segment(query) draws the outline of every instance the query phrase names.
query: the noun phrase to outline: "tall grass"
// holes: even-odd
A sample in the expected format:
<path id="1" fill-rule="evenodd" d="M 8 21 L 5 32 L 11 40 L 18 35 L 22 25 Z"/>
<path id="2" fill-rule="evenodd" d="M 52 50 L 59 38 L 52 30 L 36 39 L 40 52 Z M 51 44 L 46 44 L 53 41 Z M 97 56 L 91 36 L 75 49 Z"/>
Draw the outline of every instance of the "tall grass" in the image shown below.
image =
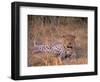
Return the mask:
<path id="1" fill-rule="evenodd" d="M 50 62 L 49 60 L 54 59 L 51 61 L 57 60 L 56 61 L 56 63 L 54 64 L 53 62 L 53 65 L 59 64 L 83 64 L 88 63 L 87 60 L 87 44 L 88 46 L 87 39 L 88 39 L 87 32 L 88 32 L 87 29 L 87 18 L 85 17 L 72 17 L 56 16 L 40 16 L 32 15 L 28 15 L 28 66 L 31 66 L 52 65 L 52 61 L 50 64 Z M 42 56 L 38 54 L 33 54 L 33 50 L 32 49 L 34 46 L 34 40 L 43 41 L 43 42 L 46 41 L 45 37 L 50 37 L 48 38 L 52 41 L 51 42 L 55 40 L 56 39 L 58 39 L 59 40 L 61 36 L 65 35 L 67 34 L 71 34 L 76 36 L 76 40 L 77 46 L 78 44 L 81 48 L 82 49 L 81 52 L 80 51 L 78 55 L 77 53 L 77 59 L 75 60 L 68 60 L 70 61 L 65 60 L 60 62 L 61 63 L 57 62 L 58 61 L 60 61 L 59 58 L 51 56 L 49 55 L 52 53 L 46 54 L 42 53 Z M 49 62 L 47 62 L 47 65 L 44 61 L 49 61 Z M 44 58 L 47 57 L 47 59 Z M 74 62 L 71 62 L 72 61 Z"/>

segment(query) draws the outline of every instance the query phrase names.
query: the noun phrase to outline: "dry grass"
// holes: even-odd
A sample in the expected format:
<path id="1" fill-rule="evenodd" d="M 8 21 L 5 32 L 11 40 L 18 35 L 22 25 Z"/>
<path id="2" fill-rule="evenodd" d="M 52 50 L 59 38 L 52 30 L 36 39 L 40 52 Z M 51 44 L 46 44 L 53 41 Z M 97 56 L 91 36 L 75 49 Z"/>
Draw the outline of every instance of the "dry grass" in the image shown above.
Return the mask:
<path id="1" fill-rule="evenodd" d="M 62 60 L 58 57 L 56 57 L 52 54 L 48 53 L 50 54 L 46 53 L 41 53 L 43 54 L 39 53 L 35 55 L 33 55 L 31 56 L 29 62 L 28 61 L 29 64 L 27 65 L 32 66 L 44 66 L 57 65 L 69 65 L 82 64 L 87 64 L 88 62 L 86 57 L 82 58 L 72 59 L 68 59 Z"/>
<path id="2" fill-rule="evenodd" d="M 78 64 L 87 64 L 88 62 L 86 57 L 82 57 L 84 58 L 80 58 L 69 60 L 64 60 L 63 63 L 64 64 L 72 65 L 75 64 L 73 65 Z"/>
<path id="3" fill-rule="evenodd" d="M 85 64 L 89 63 L 87 61 L 87 47 L 88 43 L 87 42 L 88 38 L 87 33 L 87 18 L 81 17 L 61 17 L 45 16 L 35 16 L 29 15 L 28 18 L 28 66 L 45 66 L 52 65 L 69 64 Z M 77 57 L 76 59 L 71 60 L 67 60 L 61 61 L 61 59 L 57 57 L 56 58 L 53 54 L 49 53 L 43 53 L 33 54 L 33 50 L 31 49 L 35 46 L 33 45 L 34 40 L 43 41 L 43 42 L 46 41 L 45 37 L 48 37 L 51 41 L 52 42 L 56 40 L 60 40 L 60 37 L 66 34 L 72 34 L 76 36 L 76 40 L 77 46 L 78 44 L 81 48 L 81 52 L 78 52 Z"/>
<path id="4" fill-rule="evenodd" d="M 48 53 L 50 54 L 46 53 L 40 53 L 32 55 L 31 55 L 30 59 L 28 63 L 30 63 L 27 65 L 32 66 L 43 66 L 56 65 L 62 65 L 62 62 L 60 58 L 58 57 L 53 56 L 55 55 Z"/>

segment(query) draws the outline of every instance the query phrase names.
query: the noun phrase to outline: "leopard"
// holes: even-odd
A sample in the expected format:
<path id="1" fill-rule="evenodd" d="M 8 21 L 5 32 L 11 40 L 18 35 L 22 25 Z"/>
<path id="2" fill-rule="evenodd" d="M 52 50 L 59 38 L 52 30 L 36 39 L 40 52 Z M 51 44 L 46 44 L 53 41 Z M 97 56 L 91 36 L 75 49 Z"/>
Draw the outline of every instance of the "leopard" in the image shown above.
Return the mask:
<path id="1" fill-rule="evenodd" d="M 50 53 L 53 53 L 54 55 L 59 57 L 63 60 L 67 58 L 76 58 L 76 54 L 77 55 L 75 51 L 76 45 L 76 41 L 75 43 L 76 36 L 71 34 L 67 34 L 60 37 L 60 38 L 53 41 L 52 40 L 51 41 L 49 37 L 45 37 L 45 38 L 42 44 L 39 44 L 39 45 L 35 43 L 34 49 L 35 53 L 40 52 L 38 53 L 42 52 L 45 53 L 43 52 L 48 53 L 46 52 Z"/>

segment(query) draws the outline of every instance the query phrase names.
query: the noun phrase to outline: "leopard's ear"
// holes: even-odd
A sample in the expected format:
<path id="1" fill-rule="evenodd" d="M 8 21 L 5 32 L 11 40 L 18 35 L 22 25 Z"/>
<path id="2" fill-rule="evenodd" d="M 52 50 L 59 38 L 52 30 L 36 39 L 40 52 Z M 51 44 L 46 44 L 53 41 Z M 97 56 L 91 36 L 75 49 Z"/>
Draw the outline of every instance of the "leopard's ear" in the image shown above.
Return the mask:
<path id="1" fill-rule="evenodd" d="M 76 39 L 76 36 L 73 35 L 73 38 Z"/>
<path id="2" fill-rule="evenodd" d="M 64 35 L 61 36 L 64 37 Z"/>
<path id="3" fill-rule="evenodd" d="M 65 38 L 65 35 L 62 35 L 63 38 Z"/>
<path id="4" fill-rule="evenodd" d="M 74 34 L 70 34 L 70 38 L 71 37 L 74 39 L 76 39 L 76 35 Z"/>

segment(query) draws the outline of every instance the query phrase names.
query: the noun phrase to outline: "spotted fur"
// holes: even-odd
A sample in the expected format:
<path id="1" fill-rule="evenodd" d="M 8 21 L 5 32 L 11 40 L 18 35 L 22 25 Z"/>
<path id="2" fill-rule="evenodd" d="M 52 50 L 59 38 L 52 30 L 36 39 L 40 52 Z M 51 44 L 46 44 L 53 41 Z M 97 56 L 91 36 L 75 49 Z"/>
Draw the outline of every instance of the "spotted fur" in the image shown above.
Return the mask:
<path id="1" fill-rule="evenodd" d="M 76 56 L 75 47 L 75 37 L 71 35 L 67 35 L 69 36 L 64 37 L 66 36 L 62 37 L 65 38 L 61 41 L 63 42 L 55 41 L 54 42 L 50 44 L 49 42 L 48 44 L 46 40 L 46 44 L 38 44 L 40 45 L 36 44 L 34 46 L 34 51 L 35 53 L 40 52 L 45 52 L 52 53 L 57 56 L 58 56 L 62 59 L 68 58 L 72 58 Z"/>

